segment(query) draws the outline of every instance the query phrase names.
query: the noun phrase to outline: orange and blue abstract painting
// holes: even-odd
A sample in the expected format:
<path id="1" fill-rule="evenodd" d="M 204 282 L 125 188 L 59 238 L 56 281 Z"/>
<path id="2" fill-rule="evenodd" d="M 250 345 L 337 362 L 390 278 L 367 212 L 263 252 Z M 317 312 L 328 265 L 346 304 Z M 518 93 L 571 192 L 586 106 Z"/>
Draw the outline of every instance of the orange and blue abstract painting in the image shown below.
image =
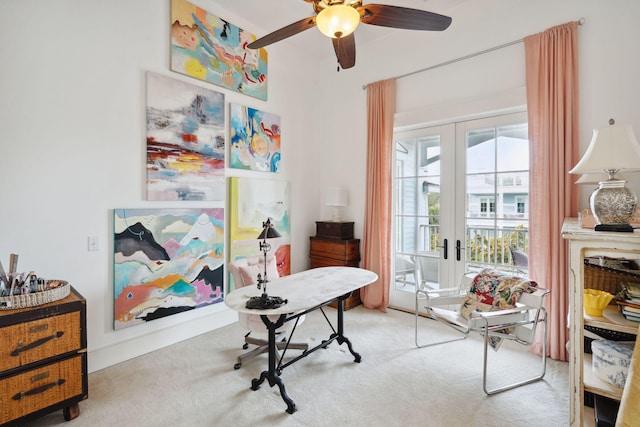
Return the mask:
<path id="1" fill-rule="evenodd" d="M 174 208 L 170 209 L 114 209 L 114 326 L 116 330 L 202 307 L 223 302 L 224 295 L 224 208 Z"/>
<path id="2" fill-rule="evenodd" d="M 224 94 L 215 91 L 151 72 L 147 72 L 147 105 L 146 109 L 147 155 L 147 200 L 224 200 L 225 196 L 224 170 L 225 166 L 225 117 Z"/>
<path id="3" fill-rule="evenodd" d="M 237 104 L 230 103 L 230 168 L 270 172 L 278 172 L 280 167 L 281 153 L 281 121 L 279 116 Z"/>
<path id="4" fill-rule="evenodd" d="M 263 100 L 267 100 L 267 77 L 268 55 L 265 49 L 248 49 L 247 45 L 256 40 L 255 36 L 210 13 L 203 9 L 184 0 L 171 0 L 171 70 L 204 81 Z"/>

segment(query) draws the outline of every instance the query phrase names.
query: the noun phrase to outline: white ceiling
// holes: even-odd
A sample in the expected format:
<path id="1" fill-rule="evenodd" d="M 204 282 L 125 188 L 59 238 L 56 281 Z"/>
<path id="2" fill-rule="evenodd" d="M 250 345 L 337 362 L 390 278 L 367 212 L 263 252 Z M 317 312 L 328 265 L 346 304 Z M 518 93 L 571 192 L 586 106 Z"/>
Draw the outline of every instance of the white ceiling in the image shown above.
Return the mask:
<path id="1" fill-rule="evenodd" d="M 235 24 L 252 33 L 258 38 L 297 21 L 314 15 L 313 5 L 302 0 L 214 0 L 216 4 L 247 21 L 245 25 Z M 267 49 L 282 45 L 297 49 L 303 52 L 313 52 L 315 57 L 334 57 L 332 43 L 315 28 L 303 32 L 269 46 Z M 426 10 L 437 13 L 450 16 L 446 11 L 468 0 L 380 0 L 368 1 L 364 0 L 362 4 L 377 3 Z M 355 35 L 357 48 L 361 48 L 387 35 L 389 31 L 407 31 L 361 24 L 356 30 Z"/>

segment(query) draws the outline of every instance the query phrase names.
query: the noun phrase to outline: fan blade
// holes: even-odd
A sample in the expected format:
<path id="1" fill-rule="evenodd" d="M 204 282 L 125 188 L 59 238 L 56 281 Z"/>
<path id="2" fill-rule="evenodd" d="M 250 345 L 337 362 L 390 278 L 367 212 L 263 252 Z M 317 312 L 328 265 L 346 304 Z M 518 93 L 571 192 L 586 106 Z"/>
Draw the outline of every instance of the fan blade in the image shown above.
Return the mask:
<path id="1" fill-rule="evenodd" d="M 282 28 L 260 38 L 247 45 L 248 48 L 253 49 L 258 49 L 287 38 L 313 27 L 316 25 L 316 17 L 314 16 L 296 22 Z"/>
<path id="2" fill-rule="evenodd" d="M 355 38 L 353 33 L 345 37 L 339 38 L 332 38 L 332 40 L 337 59 L 339 64 L 342 69 L 347 69 L 351 68 L 355 65 L 356 53 Z"/>
<path id="3" fill-rule="evenodd" d="M 368 4 L 357 8 L 361 15 L 361 22 L 368 24 L 387 27 L 415 30 L 442 31 L 448 28 L 452 21 L 450 17 L 422 10 L 402 7 L 378 4 Z"/>

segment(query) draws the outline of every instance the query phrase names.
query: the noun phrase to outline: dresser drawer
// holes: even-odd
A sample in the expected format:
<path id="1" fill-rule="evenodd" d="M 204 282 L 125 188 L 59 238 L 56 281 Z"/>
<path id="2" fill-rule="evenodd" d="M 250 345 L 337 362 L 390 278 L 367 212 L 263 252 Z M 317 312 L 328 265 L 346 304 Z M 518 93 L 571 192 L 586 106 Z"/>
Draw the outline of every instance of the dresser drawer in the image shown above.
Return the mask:
<path id="1" fill-rule="evenodd" d="M 73 399 L 82 400 L 86 395 L 87 385 L 83 383 L 86 353 L 69 358 L 23 372 L 0 380 L 0 393 L 2 404 L 0 408 L 0 424 L 34 413 L 68 400 Z"/>
<path id="2" fill-rule="evenodd" d="M 310 258 L 311 264 L 311 268 L 325 267 L 332 266 L 340 266 L 359 267 L 359 259 L 352 260 L 348 260 L 332 259 L 324 257 L 319 257 L 311 255 Z"/>
<path id="3" fill-rule="evenodd" d="M 67 353 L 78 350 L 82 348 L 81 337 L 82 330 L 80 312 L 78 311 L 16 324 L 0 328 L 0 371 L 5 371 Z"/>
<path id="4" fill-rule="evenodd" d="M 326 240 L 312 237 L 310 241 L 310 255 L 313 257 L 323 257 L 345 261 L 360 261 L 359 244 L 359 239 L 345 240 Z"/>

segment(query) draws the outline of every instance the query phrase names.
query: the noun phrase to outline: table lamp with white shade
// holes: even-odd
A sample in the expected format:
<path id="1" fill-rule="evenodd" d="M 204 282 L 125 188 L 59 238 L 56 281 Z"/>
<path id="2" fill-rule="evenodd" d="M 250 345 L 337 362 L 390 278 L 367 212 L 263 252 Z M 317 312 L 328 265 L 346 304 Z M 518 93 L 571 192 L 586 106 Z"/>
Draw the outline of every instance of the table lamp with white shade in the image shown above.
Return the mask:
<path id="1" fill-rule="evenodd" d="M 340 207 L 347 207 L 348 197 L 348 193 L 346 189 L 339 187 L 328 187 L 325 196 L 325 203 L 326 205 L 334 207 L 334 209 L 331 220 L 334 222 L 341 222 Z"/>
<path id="2" fill-rule="evenodd" d="M 630 223 L 636 211 L 637 199 L 634 193 L 625 186 L 626 181 L 615 174 L 620 171 L 629 172 L 640 172 L 640 146 L 631 127 L 627 125 L 615 125 L 612 118 L 608 126 L 594 129 L 591 141 L 585 153 L 578 163 L 569 173 L 574 174 L 586 174 L 605 173 L 607 178 L 599 181 L 599 187 L 590 195 L 590 207 L 597 223 L 595 231 L 634 231 Z"/>

